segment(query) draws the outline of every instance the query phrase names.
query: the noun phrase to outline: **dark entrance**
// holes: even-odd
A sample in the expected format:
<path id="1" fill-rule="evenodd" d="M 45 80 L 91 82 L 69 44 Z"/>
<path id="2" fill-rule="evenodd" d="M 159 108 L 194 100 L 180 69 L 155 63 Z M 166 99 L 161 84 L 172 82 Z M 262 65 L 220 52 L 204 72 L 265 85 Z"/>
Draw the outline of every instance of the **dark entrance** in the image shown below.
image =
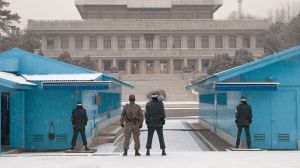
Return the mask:
<path id="1" fill-rule="evenodd" d="M 10 144 L 10 93 L 6 92 L 2 92 L 4 93 L 1 93 L 1 146 L 5 146 L 8 147 Z"/>

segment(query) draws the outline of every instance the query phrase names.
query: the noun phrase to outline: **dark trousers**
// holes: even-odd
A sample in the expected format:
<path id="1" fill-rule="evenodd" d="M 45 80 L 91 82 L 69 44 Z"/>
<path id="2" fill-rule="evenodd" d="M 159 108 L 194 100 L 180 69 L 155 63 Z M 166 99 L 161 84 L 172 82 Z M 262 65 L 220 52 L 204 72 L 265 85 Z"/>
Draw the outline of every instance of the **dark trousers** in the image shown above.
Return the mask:
<path id="1" fill-rule="evenodd" d="M 80 132 L 82 139 L 84 147 L 85 146 L 87 146 L 87 141 L 85 131 L 85 127 L 81 128 L 73 128 L 73 133 L 72 142 L 72 146 L 73 148 L 76 144 L 77 137 L 79 132 Z"/>
<path id="2" fill-rule="evenodd" d="M 249 126 L 238 126 L 238 130 L 236 142 L 236 147 L 239 147 L 240 143 L 240 140 L 242 132 L 242 128 L 246 129 L 245 130 L 247 141 L 247 145 L 249 149 L 251 146 L 251 138 L 250 133 Z"/>
<path id="3" fill-rule="evenodd" d="M 146 148 L 149 149 L 153 148 L 152 147 L 152 141 L 155 130 L 156 131 L 159 139 L 160 147 L 161 149 L 165 149 L 166 148 L 165 145 L 163 133 L 163 127 L 149 127 L 148 130 L 148 135 Z"/>

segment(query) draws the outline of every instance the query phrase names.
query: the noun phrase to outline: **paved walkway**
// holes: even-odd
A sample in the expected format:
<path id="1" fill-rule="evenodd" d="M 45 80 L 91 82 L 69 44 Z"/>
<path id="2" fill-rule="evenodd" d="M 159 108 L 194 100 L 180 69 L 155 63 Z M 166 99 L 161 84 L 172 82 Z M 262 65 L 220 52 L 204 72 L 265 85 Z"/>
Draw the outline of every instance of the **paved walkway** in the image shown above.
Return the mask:
<path id="1" fill-rule="evenodd" d="M 193 132 L 187 131 L 188 129 L 183 123 L 182 121 L 176 120 L 167 120 L 166 124 L 164 127 L 164 135 L 166 147 L 167 152 L 189 152 L 202 151 L 201 146 L 194 140 L 198 140 L 192 136 Z M 145 124 L 144 123 L 144 127 L 142 128 L 141 137 L 140 135 L 141 143 L 141 152 L 145 153 L 146 149 L 147 135 L 147 128 Z M 157 133 L 155 133 L 153 139 L 152 150 L 150 151 L 156 152 L 160 152 L 159 140 L 158 139 Z M 130 147 L 130 149 L 134 149 L 133 140 Z"/>

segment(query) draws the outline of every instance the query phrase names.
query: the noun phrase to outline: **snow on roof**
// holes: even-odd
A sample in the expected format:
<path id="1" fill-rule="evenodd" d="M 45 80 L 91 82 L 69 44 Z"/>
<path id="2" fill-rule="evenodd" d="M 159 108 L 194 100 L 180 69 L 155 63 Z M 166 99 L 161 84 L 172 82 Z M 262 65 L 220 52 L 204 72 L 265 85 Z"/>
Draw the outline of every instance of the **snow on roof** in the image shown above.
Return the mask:
<path id="1" fill-rule="evenodd" d="M 92 73 L 88 74 L 87 73 L 83 74 L 54 74 L 36 75 L 26 75 L 24 74 L 22 75 L 26 80 L 31 81 L 90 81 L 95 80 L 103 74 L 101 73 Z"/>
<path id="2" fill-rule="evenodd" d="M 14 74 L 5 72 L 0 72 L 0 79 L 2 79 L 13 82 L 19 84 L 24 85 L 28 85 L 35 86 L 35 84 L 28 82 L 21 76 L 18 76 Z"/>

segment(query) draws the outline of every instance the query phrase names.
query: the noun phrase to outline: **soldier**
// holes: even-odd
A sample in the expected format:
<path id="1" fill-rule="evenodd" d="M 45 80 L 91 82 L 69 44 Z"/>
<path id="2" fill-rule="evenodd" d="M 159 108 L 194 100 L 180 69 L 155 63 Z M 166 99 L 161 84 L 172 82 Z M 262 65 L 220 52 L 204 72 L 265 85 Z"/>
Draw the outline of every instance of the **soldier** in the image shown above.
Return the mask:
<path id="1" fill-rule="evenodd" d="M 252 111 L 251 106 L 247 104 L 247 100 L 246 97 L 241 97 L 241 102 L 237 107 L 236 118 L 235 122 L 238 128 L 237 138 L 236 140 L 236 144 L 235 148 L 239 148 L 240 143 L 240 139 L 242 131 L 242 128 L 244 128 L 246 133 L 247 140 L 247 144 L 248 148 L 251 148 L 251 139 L 249 127 L 252 122 Z"/>
<path id="2" fill-rule="evenodd" d="M 147 151 L 146 155 L 149 156 L 150 156 L 150 150 L 152 146 L 152 142 L 154 131 L 157 131 L 158 136 L 160 145 L 160 147 L 162 150 L 162 155 L 164 156 L 166 155 L 165 148 L 166 148 L 165 145 L 163 134 L 163 125 L 165 124 L 165 120 L 166 116 L 165 113 L 164 106 L 163 102 L 158 100 L 158 95 L 157 93 L 153 93 L 151 97 L 153 99 L 147 103 L 146 106 L 146 110 L 145 114 L 146 124 L 148 127 L 148 131 L 147 146 L 146 144 Z"/>
<path id="3" fill-rule="evenodd" d="M 89 148 L 87 146 L 87 141 L 85 131 L 85 127 L 87 124 L 88 119 L 86 111 L 83 107 L 82 103 L 79 100 L 75 109 L 73 109 L 72 114 L 71 120 L 73 125 L 73 132 L 72 145 L 71 150 L 74 150 L 74 146 L 75 147 L 78 134 L 80 132 L 82 139 L 84 147 L 85 145 L 85 150 L 89 150 Z"/>
<path id="4" fill-rule="evenodd" d="M 139 150 L 140 148 L 140 138 L 139 140 L 140 132 L 141 127 L 142 129 L 143 123 L 143 114 L 140 106 L 136 104 L 135 103 L 135 95 L 130 95 L 129 98 L 130 103 L 125 105 L 122 112 L 121 116 L 121 120 L 120 120 L 122 128 L 123 127 L 125 127 L 124 134 L 125 138 L 124 147 L 124 152 L 123 156 L 127 156 L 127 152 L 128 152 L 131 135 L 133 134 L 135 146 L 134 145 L 135 151 L 135 156 L 140 156 Z M 125 120 L 126 124 L 124 126 L 124 122 Z"/>

